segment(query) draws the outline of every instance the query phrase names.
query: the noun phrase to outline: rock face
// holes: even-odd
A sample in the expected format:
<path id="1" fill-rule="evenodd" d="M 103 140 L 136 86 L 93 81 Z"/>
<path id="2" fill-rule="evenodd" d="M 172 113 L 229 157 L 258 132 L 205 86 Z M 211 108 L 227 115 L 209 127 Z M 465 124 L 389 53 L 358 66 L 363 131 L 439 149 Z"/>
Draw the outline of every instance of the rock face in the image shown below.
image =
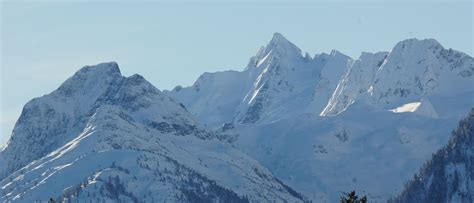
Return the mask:
<path id="1" fill-rule="evenodd" d="M 17 122 L 8 145 L 0 153 L 0 171 L 2 175 L 0 179 L 0 201 L 32 202 L 38 200 L 78 201 L 82 202 L 113 201 L 135 202 L 139 201 L 160 202 L 168 201 L 177 202 L 200 202 L 221 201 L 225 202 L 280 201 L 299 202 L 304 200 L 302 196 L 278 180 L 265 168 L 256 161 L 220 140 L 220 135 L 196 121 L 180 103 L 162 93 L 138 74 L 126 78 L 121 75 L 117 64 L 113 62 L 84 67 L 67 80 L 55 91 L 42 97 L 31 100 L 24 108 L 22 114 Z"/>
<path id="2" fill-rule="evenodd" d="M 474 109 L 472 109 L 467 118 L 461 120 L 458 126 L 453 132 L 448 144 L 438 151 L 430 160 L 426 162 L 418 173 L 414 175 L 413 179 L 408 182 L 402 192 L 395 198 L 390 200 L 390 202 L 474 202 Z"/>
<path id="3" fill-rule="evenodd" d="M 397 43 L 390 52 L 364 53 L 357 59 L 352 59 L 335 50 L 328 54 L 323 53 L 311 57 L 307 54 L 303 55 L 300 49 L 277 33 L 268 44 L 260 49 L 243 71 L 233 71 L 203 74 L 192 87 L 180 87 L 165 93 L 184 103 L 192 114 L 208 125 L 225 133 L 227 140 L 256 159 L 274 173 L 278 178 L 317 202 L 337 202 L 342 193 L 356 189 L 368 195 L 369 199 L 375 201 L 385 201 L 399 192 L 403 186 L 430 156 L 449 141 L 447 136 L 457 123 L 474 105 L 474 61 L 472 57 L 460 52 L 444 48 L 433 39 L 420 40 L 410 39 Z"/>

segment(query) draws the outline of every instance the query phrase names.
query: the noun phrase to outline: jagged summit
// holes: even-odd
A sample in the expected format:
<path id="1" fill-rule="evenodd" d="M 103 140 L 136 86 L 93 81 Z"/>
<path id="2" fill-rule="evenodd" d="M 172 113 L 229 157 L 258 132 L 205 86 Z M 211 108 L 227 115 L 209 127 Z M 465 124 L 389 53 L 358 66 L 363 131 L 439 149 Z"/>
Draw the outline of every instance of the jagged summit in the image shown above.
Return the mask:
<path id="1" fill-rule="evenodd" d="M 85 66 L 76 72 L 73 76 L 69 78 L 58 88 L 58 92 L 54 92 L 51 94 L 63 94 L 71 96 L 76 92 L 81 92 L 84 94 L 97 93 L 101 91 L 105 91 L 107 87 L 116 83 L 120 81 L 123 77 L 119 68 L 118 64 L 115 62 L 109 62 L 107 63 L 102 63 L 95 65 L 91 65 Z"/>
<path id="2" fill-rule="evenodd" d="M 407 39 L 399 42 L 393 47 L 389 54 L 387 58 L 392 61 L 397 62 L 397 60 L 406 60 L 408 61 L 418 59 L 419 61 L 422 57 L 425 60 L 434 60 L 435 58 L 444 48 L 441 44 L 434 39 L 425 39 L 421 40 L 414 38 L 410 38 L 412 39 Z"/>
<path id="3" fill-rule="evenodd" d="M 402 50 L 415 49 L 413 48 L 420 49 L 429 49 L 437 47 L 443 48 L 441 44 L 436 40 L 431 38 L 425 39 L 410 38 L 405 40 L 404 40 L 397 43 L 392 50 L 392 52 L 396 50 Z"/>
<path id="4" fill-rule="evenodd" d="M 276 32 L 273 34 L 272 41 L 284 41 L 288 42 L 288 41 L 281 33 L 277 32 Z"/>
<path id="5" fill-rule="evenodd" d="M 310 59 L 312 58 L 307 56 L 303 57 L 302 52 L 297 46 L 285 38 L 282 34 L 278 33 L 274 33 L 272 38 L 266 46 L 262 46 L 257 52 L 255 56 L 251 58 L 246 70 L 251 69 L 254 67 L 261 67 L 267 65 L 271 62 L 280 62 L 284 63 L 289 60 L 301 60 L 305 58 Z"/>
<path id="6" fill-rule="evenodd" d="M 150 202 L 210 202 L 214 201 L 231 202 L 275 202 L 284 201 L 297 202 L 304 201 L 303 197 L 282 183 L 256 161 L 225 143 L 217 133 L 195 120 L 182 104 L 164 94 L 138 74 L 127 77 L 121 75 L 117 64 L 112 62 L 83 67 L 52 93 L 28 102 L 15 126 L 9 143 L 0 155 L 0 201 L 30 202 L 52 198 L 56 201 L 115 202 L 136 202 L 140 200 Z"/>
<path id="7" fill-rule="evenodd" d="M 329 55 L 334 56 L 342 55 L 348 58 L 350 58 L 348 56 L 335 49 L 332 49 Z"/>
<path id="8" fill-rule="evenodd" d="M 98 74 L 107 72 L 112 73 L 110 72 L 116 73 L 120 73 L 120 69 L 117 63 L 118 62 L 111 61 L 113 62 L 105 62 L 94 65 L 87 65 L 77 71 L 78 73 L 81 72 L 87 72 L 90 70 L 94 70 L 96 71 L 95 74 Z"/>
<path id="9" fill-rule="evenodd" d="M 310 57 L 302 57 L 299 49 L 281 35 L 276 33 L 272 40 L 253 57 L 246 70 L 240 72 L 210 73 L 198 80 L 199 84 L 192 87 L 183 87 L 168 93 L 184 104 L 198 119 L 215 128 L 222 127 L 232 138 L 234 144 L 255 157 L 282 178 L 304 191 L 317 202 L 332 202 L 337 200 L 342 185 L 354 188 L 366 190 L 376 202 L 382 202 L 407 180 L 426 158 L 446 141 L 446 132 L 450 131 L 461 113 L 472 106 L 474 75 L 473 58 L 467 55 L 450 49 L 445 49 L 435 40 L 408 39 L 396 44 L 390 52 L 384 51 L 374 53 L 362 52 L 359 58 L 353 59 L 335 50 Z M 340 167 L 339 163 L 355 159 L 364 159 L 348 168 Z M 368 165 L 373 169 L 382 169 L 370 174 L 365 173 Z M 394 183 L 389 185 L 383 185 L 383 181 Z M 334 176 L 326 174 L 347 174 Z M 376 179 L 381 181 L 371 182 Z"/>
<path id="10" fill-rule="evenodd" d="M 357 101 L 367 103 L 379 109 L 386 110 L 394 109 L 409 103 L 424 101 L 426 105 L 422 105 L 419 112 L 427 106 L 431 106 L 429 100 L 425 97 L 443 97 L 461 94 L 466 90 L 466 92 L 473 91 L 467 86 L 472 86 L 474 77 L 470 77 L 474 71 L 473 58 L 463 53 L 449 49 L 445 49 L 440 43 L 433 39 L 425 39 L 421 40 L 413 38 L 398 42 L 390 52 L 380 52 L 373 54 L 363 52 L 358 60 L 353 60 L 321 115 L 334 115 L 346 110 L 348 106 Z M 438 115 L 434 110 L 430 110 L 428 115 Z"/>
<path id="11" fill-rule="evenodd" d="M 336 50 L 311 57 L 301 55 L 301 50 L 279 33 L 275 33 L 269 43 L 261 49 L 244 71 L 227 71 L 202 74 L 192 87 L 179 87 L 163 93 L 139 75 L 123 76 L 115 61 L 81 68 L 54 92 L 27 103 L 16 125 L 10 142 L 0 154 L 0 201 L 33 201 L 33 197 L 77 198 L 81 201 L 117 201 L 132 202 L 138 199 L 151 202 L 210 202 L 214 201 L 233 202 L 295 202 L 304 201 L 303 197 L 283 184 L 280 179 L 317 202 L 336 202 L 341 192 L 357 187 L 367 192 L 371 199 L 380 202 L 393 195 L 431 153 L 447 141 L 447 135 L 459 113 L 472 106 L 474 65 L 472 57 L 457 51 L 445 49 L 434 40 L 407 39 L 397 44 L 390 52 L 364 53 L 357 59 L 352 59 Z M 356 159 L 360 160 L 346 167 L 340 165 Z M 271 174 L 260 163 L 271 169 Z M 259 163 L 245 154 L 253 156 Z"/>
<path id="12" fill-rule="evenodd" d="M 105 105 L 115 106 L 140 114 L 137 118 L 153 122 L 164 119 L 157 118 L 157 114 L 166 117 L 173 117 L 174 121 L 168 123 L 186 122 L 201 132 L 199 136 L 206 137 L 211 134 L 202 129 L 191 117 L 187 116 L 187 111 L 177 102 L 167 97 L 151 84 L 138 74 L 128 77 L 121 76 L 117 63 L 111 62 L 90 66 L 86 66 L 82 68 L 64 82 L 57 90 L 38 98 L 33 99 L 27 103 L 14 127 L 12 135 L 7 147 L 3 151 L 5 156 L 15 156 L 19 151 L 23 151 L 23 156 L 8 161 L 8 169 L 0 168 L 0 177 L 23 166 L 29 162 L 45 155 L 74 138 L 74 134 L 80 132 L 86 126 L 87 122 L 97 109 Z M 153 114 L 146 113 L 153 109 Z"/>
<path id="13" fill-rule="evenodd" d="M 261 115 L 266 107 L 269 112 L 286 112 L 286 115 L 292 115 L 285 108 L 295 112 L 295 108 L 305 112 L 317 113 L 322 116 L 338 114 L 357 101 L 367 103 L 385 110 L 393 109 L 410 102 L 419 102 L 422 97 L 429 96 L 434 92 L 451 93 L 459 93 L 463 88 L 451 88 L 453 83 L 459 87 L 472 85 L 472 76 L 474 72 L 472 66 L 472 57 L 457 51 L 445 49 L 440 43 L 433 39 L 406 39 L 396 44 L 390 52 L 383 51 L 374 53 L 362 52 L 359 58 L 353 59 L 336 50 L 326 53 L 316 54 L 313 58 L 308 55 L 302 56 L 300 49 L 279 33 L 275 33 L 269 43 L 258 51 L 243 72 L 230 73 L 225 75 L 233 75 L 232 84 L 227 85 L 237 94 L 225 97 L 233 100 L 218 105 L 226 106 L 225 111 L 235 111 L 226 116 L 221 113 L 220 118 L 226 118 L 224 122 L 230 122 L 229 116 L 238 121 L 243 120 L 257 121 L 266 115 Z M 194 86 L 195 92 L 184 91 L 180 96 L 173 94 L 185 102 L 185 106 L 191 106 L 195 109 L 205 103 L 215 99 L 210 90 L 222 92 L 224 95 L 226 87 L 217 87 L 223 84 L 217 80 L 223 79 L 216 74 L 210 73 L 206 84 L 200 78 Z M 196 114 L 200 118 L 213 116 L 206 113 L 221 110 L 207 110 L 207 107 L 200 107 Z M 219 119 L 212 118 L 212 126 L 220 126 Z M 286 103 L 275 103 L 285 97 L 289 98 Z M 270 121 L 283 118 L 276 113 Z M 252 114 L 251 119 L 244 119 L 245 114 Z M 202 89 L 207 89 L 206 93 L 195 93 Z M 194 95 L 192 100 L 183 94 Z M 307 96 L 295 96 L 300 93 Z M 295 101 L 290 98 L 300 98 Z M 196 98 L 200 102 L 193 102 Z M 205 94 L 202 98 L 199 94 Z M 216 85 L 217 90 L 212 86 Z"/>
<path id="14" fill-rule="evenodd" d="M 297 48 L 294 44 L 287 39 L 280 33 L 276 32 L 277 33 L 274 33 L 272 38 L 270 42 L 269 42 L 267 46 L 268 48 L 277 46 L 284 47 L 295 47 Z"/>
<path id="15" fill-rule="evenodd" d="M 294 44 L 288 40 L 281 34 L 277 32 L 276 34 L 275 32 L 271 40 L 265 47 L 265 55 L 269 53 L 270 51 L 275 52 L 277 52 L 275 54 L 283 55 L 286 54 L 300 54 L 301 56 L 301 50 Z"/>

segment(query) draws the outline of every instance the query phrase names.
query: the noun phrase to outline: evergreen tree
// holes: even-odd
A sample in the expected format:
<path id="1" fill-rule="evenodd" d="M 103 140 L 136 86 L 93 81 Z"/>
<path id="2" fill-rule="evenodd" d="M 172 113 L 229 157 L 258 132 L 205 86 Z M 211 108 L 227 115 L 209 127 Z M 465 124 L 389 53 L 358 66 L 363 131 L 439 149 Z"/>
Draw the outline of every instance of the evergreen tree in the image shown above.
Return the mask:
<path id="1" fill-rule="evenodd" d="M 345 193 L 340 199 L 340 203 L 366 203 L 367 201 L 367 197 L 365 196 L 359 199 L 354 190 L 349 193 Z"/>

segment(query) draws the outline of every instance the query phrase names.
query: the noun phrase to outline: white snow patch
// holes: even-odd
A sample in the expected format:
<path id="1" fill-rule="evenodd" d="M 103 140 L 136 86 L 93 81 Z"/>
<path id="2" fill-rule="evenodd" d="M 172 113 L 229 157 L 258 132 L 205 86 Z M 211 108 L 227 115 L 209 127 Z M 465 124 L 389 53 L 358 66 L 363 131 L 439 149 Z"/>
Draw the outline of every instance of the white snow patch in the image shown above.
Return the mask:
<path id="1" fill-rule="evenodd" d="M 395 113 L 413 112 L 415 112 L 419 106 L 420 106 L 421 102 L 415 102 L 411 103 L 408 103 L 394 109 L 388 110 L 391 111 Z"/>
<path id="2" fill-rule="evenodd" d="M 269 50 L 271 51 L 262 59 L 258 62 L 257 67 L 261 67 L 259 66 L 262 65 L 271 54 L 273 50 Z"/>

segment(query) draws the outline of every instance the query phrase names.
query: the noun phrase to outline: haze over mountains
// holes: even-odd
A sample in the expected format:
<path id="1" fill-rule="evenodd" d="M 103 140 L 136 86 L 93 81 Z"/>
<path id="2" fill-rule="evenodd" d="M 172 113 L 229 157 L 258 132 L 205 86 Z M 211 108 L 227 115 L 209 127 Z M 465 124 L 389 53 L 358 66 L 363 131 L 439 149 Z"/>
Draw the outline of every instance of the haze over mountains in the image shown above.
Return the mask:
<path id="1" fill-rule="evenodd" d="M 375 53 L 362 53 L 358 59 L 353 59 L 335 50 L 313 56 L 306 54 L 280 34 L 276 32 L 270 42 L 259 50 L 242 71 L 228 71 L 202 74 L 193 85 L 162 92 L 149 83 L 140 75 L 122 76 L 116 62 L 85 66 L 50 94 L 32 100 L 26 104 L 7 145 L 0 153 L 0 201 L 31 201 L 43 199 L 109 201 L 205 201 L 296 202 L 310 200 L 317 202 L 335 202 L 343 192 L 355 190 L 368 196 L 369 200 L 385 201 L 401 193 L 404 185 L 436 151 L 448 143 L 450 133 L 474 106 L 474 61 L 472 57 L 451 49 L 446 49 L 434 39 L 409 39 L 397 43 L 392 50 Z M 474 195 L 473 177 L 468 170 L 457 170 L 457 176 L 465 186 L 449 190 L 449 194 L 462 194 L 462 198 L 446 198 L 447 201 L 470 201 Z M 472 146 L 466 144 L 459 153 L 470 153 Z M 455 162 L 459 165 L 472 163 L 462 159 Z M 467 131 L 465 140 L 473 136 Z"/>

